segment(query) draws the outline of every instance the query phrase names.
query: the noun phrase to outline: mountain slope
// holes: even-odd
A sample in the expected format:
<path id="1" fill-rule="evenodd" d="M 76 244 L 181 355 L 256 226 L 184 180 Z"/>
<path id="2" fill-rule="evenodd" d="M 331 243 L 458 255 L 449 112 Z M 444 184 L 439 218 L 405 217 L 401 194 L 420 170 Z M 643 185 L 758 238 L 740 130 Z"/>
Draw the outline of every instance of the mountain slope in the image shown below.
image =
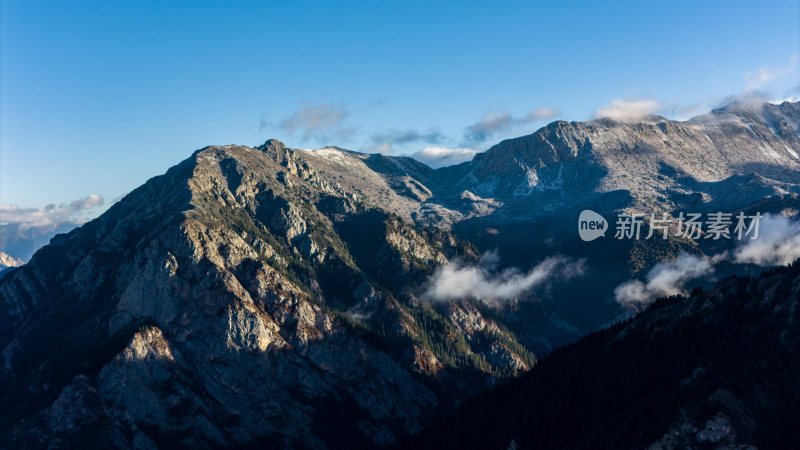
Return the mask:
<path id="1" fill-rule="evenodd" d="M 444 231 L 415 229 L 400 218 L 317 176 L 318 172 L 275 140 L 260 148 L 208 147 L 130 194 L 101 217 L 65 235 L 58 235 L 27 264 L 4 277 L 0 283 L 3 356 L 0 428 L 10 432 L 0 437 L 8 446 L 45 447 L 57 441 L 75 447 L 99 438 L 104 446 L 124 448 L 268 445 L 318 447 L 391 443 L 397 436 L 420 429 L 430 418 L 500 377 L 526 370 L 535 360 L 501 324 L 477 329 L 457 328 L 449 316 L 482 318 L 479 306 L 444 304 L 434 309 L 413 296 L 434 266 L 454 257 L 475 259 L 475 251 Z M 377 176 L 371 189 L 391 192 Z"/>
<path id="2" fill-rule="evenodd" d="M 614 448 L 648 448 L 652 449 L 711 448 L 797 448 L 800 443 L 795 429 L 800 420 L 800 391 L 795 380 L 800 363 L 800 262 L 791 267 L 770 271 L 757 278 L 728 278 L 708 292 L 696 291 L 689 297 L 661 299 L 635 318 L 590 335 L 546 357 L 531 373 L 467 402 L 452 415 L 403 444 L 401 448 Z"/>

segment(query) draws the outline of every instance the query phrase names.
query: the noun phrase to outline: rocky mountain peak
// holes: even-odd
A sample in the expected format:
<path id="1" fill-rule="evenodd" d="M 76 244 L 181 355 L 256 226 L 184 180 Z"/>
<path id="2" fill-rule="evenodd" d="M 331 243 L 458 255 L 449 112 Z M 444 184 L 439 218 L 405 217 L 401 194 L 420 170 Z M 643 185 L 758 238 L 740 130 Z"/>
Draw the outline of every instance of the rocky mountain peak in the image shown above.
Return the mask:
<path id="1" fill-rule="evenodd" d="M 284 143 L 276 139 L 272 138 L 265 141 L 265 143 L 260 147 L 265 150 L 270 149 L 280 150 L 284 150 L 287 148 Z"/>
<path id="2" fill-rule="evenodd" d="M 550 165 L 575 159 L 585 155 L 588 150 L 588 143 L 586 138 L 583 124 L 575 122 L 555 121 L 526 137 L 506 140 L 494 146 L 484 153 L 479 154 L 472 160 L 472 165 L 479 167 L 482 173 L 489 174 L 493 170 L 501 169 L 513 160 L 527 167 L 542 168 Z"/>
<path id="3" fill-rule="evenodd" d="M 531 368 L 533 357 L 508 329 L 471 332 L 469 341 L 448 319 L 449 310 L 440 310 L 418 299 L 425 280 L 435 268 L 453 258 L 476 259 L 475 251 L 443 230 L 420 228 L 391 211 L 405 212 L 413 195 L 424 195 L 427 189 L 401 174 L 408 161 L 379 173 L 369 168 L 375 162 L 338 149 L 293 150 L 272 139 L 261 147 L 209 146 L 137 189 L 98 218 L 65 235 L 58 236 L 26 265 L 0 280 L 0 346 L 3 350 L 0 403 L 16 405 L 0 414 L 1 429 L 15 429 L 15 435 L 0 435 L 0 442 L 22 448 L 37 439 L 80 445 L 95 434 L 116 439 L 103 445 L 122 447 L 248 445 L 278 440 L 288 445 L 328 446 L 337 442 L 387 444 L 420 428 L 438 412 L 494 381 Z M 65 406 L 67 402 L 98 406 L 91 416 Z M 432 328 L 450 331 L 431 335 Z M 469 382 L 454 376 L 467 373 Z M 379 159 L 377 168 L 391 161 Z M 92 422 L 89 428 L 73 424 Z"/>
<path id="4" fill-rule="evenodd" d="M 630 192 L 634 198 L 658 205 L 668 211 L 676 206 L 670 199 L 672 191 L 687 192 L 709 188 L 701 183 L 719 182 L 736 175 L 756 173 L 772 180 L 776 189 L 786 191 L 786 183 L 796 184 L 800 170 L 798 126 L 800 116 L 798 104 L 787 102 L 780 105 L 763 104 L 754 110 L 732 105 L 682 123 L 654 117 L 634 122 L 624 122 L 602 119 L 584 123 L 556 121 L 529 135 L 504 141 L 466 163 L 439 171 L 459 186 L 486 198 L 524 198 L 553 191 L 578 197 L 601 192 Z"/>
<path id="5" fill-rule="evenodd" d="M 9 268 L 17 267 L 22 265 L 25 263 L 21 259 L 15 258 L 5 253 L 0 251 L 0 270 L 4 269 Z"/>

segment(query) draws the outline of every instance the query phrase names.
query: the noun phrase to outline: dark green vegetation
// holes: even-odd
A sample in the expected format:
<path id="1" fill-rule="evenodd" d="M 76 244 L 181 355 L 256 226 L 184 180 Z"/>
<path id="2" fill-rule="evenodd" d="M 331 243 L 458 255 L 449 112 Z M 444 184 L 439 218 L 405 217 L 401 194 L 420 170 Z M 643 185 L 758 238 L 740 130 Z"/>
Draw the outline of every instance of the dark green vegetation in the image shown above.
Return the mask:
<path id="1" fill-rule="evenodd" d="M 399 355 L 410 344 L 417 344 L 431 351 L 446 368 L 468 373 L 474 371 L 502 378 L 517 376 L 517 370 L 492 365 L 481 355 L 496 340 L 532 366 L 537 359 L 500 320 L 495 311 L 478 303 L 471 305 L 487 316 L 496 315 L 499 332 L 488 330 L 486 336 L 477 335 L 468 341 L 446 316 L 448 304 L 432 304 L 417 297 L 438 263 L 433 257 L 437 253 L 450 259 L 476 261 L 478 253 L 473 245 L 441 230 L 414 228 L 395 215 L 381 210 L 354 206 L 351 214 L 334 214 L 336 200 L 322 196 L 316 203 L 294 201 L 293 205 L 302 204 L 302 216 L 308 221 L 313 241 L 321 248 L 324 259 L 312 258 L 297 251 L 295 244 L 272 225 L 274 214 L 289 211 L 290 203 L 271 190 L 267 189 L 255 197 L 256 201 L 250 210 L 234 208 L 210 208 L 211 201 L 195 201 L 200 207 L 192 214 L 200 216 L 211 225 L 232 230 L 253 244 L 253 239 L 261 239 L 275 251 L 275 255 L 260 254 L 263 261 L 277 270 L 297 287 L 316 299 L 316 303 L 343 321 L 348 328 L 381 347 Z M 357 304 L 353 291 L 362 283 L 381 289 L 399 311 L 381 316 L 359 317 L 347 312 Z M 398 323 L 403 323 L 408 331 L 406 336 L 399 336 L 390 329 Z"/>
<path id="2" fill-rule="evenodd" d="M 659 300 L 636 317 L 590 335 L 549 355 L 530 373 L 467 402 L 455 412 L 399 447 L 404 448 L 451 448 L 506 449 L 513 440 L 522 449 L 609 448 L 643 448 L 660 439 L 670 430 L 675 431 L 675 448 L 714 448 L 716 444 L 752 444 L 760 448 L 799 448 L 800 386 L 797 382 L 800 361 L 800 262 L 789 267 L 765 272 L 759 277 L 730 277 L 709 291 L 695 290 L 689 298 L 674 297 Z M 699 434 L 710 420 L 720 414 L 729 420 L 731 432 L 716 442 L 702 440 Z"/>

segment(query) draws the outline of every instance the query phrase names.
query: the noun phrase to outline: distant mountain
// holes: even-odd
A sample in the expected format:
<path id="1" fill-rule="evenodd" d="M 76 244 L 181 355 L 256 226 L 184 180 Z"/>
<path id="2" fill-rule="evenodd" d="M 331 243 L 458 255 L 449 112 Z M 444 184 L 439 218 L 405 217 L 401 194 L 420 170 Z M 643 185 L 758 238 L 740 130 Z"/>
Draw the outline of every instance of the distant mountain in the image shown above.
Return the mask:
<path id="1" fill-rule="evenodd" d="M 466 163 L 438 170 L 429 180 L 438 194 L 423 204 L 416 216 L 420 222 L 440 225 L 448 220 L 454 223 L 453 231 L 483 247 L 495 245 L 521 264 L 532 255 L 578 245 L 579 252 L 586 251 L 586 245 L 576 240 L 575 225 L 579 210 L 589 209 L 608 215 L 620 211 L 655 213 L 734 211 L 758 204 L 769 210 L 787 202 L 795 203 L 800 189 L 800 133 L 800 103 L 786 102 L 780 105 L 765 104 L 753 111 L 735 103 L 682 123 L 655 116 L 636 122 L 621 122 L 603 119 L 586 122 L 554 122 L 530 135 L 504 141 Z M 464 201 L 461 197 L 470 198 L 473 205 L 487 205 L 486 214 L 474 214 L 468 217 L 436 212 Z M 534 230 L 546 239 L 517 239 L 521 225 Z"/>
<path id="2" fill-rule="evenodd" d="M 99 446 L 119 448 L 260 446 L 330 448 L 388 445 L 420 429 L 470 396 L 530 370 L 543 355 L 627 313 L 613 298 L 614 287 L 683 251 L 711 255 L 726 251 L 725 243 L 687 239 L 618 241 L 608 238 L 586 243 L 578 240 L 576 222 L 582 208 L 609 216 L 620 211 L 757 211 L 796 215 L 800 200 L 798 103 L 786 103 L 749 109 L 733 105 L 683 123 L 655 117 L 634 124 L 602 120 L 580 123 L 555 122 L 531 135 L 501 143 L 467 163 L 435 170 L 411 158 L 363 154 L 332 147 L 317 150 L 291 149 L 273 139 L 258 147 L 208 146 L 126 196 L 98 218 L 68 233 L 57 235 L 26 264 L 0 279 L 0 344 L 5 362 L 0 368 L 0 447 Z M 443 266 L 466 269 L 438 290 L 462 294 L 435 302 L 427 294 Z M 469 293 L 482 276 L 503 278 L 503 289 L 491 284 Z M 739 272 L 744 268 L 728 262 L 726 271 Z M 581 278 L 565 283 L 561 271 Z"/>
<path id="3" fill-rule="evenodd" d="M 13 257 L 23 261 L 28 261 L 38 249 L 48 244 L 51 238 L 57 234 L 67 232 L 78 226 L 76 223 L 61 223 L 53 226 L 43 227 L 29 227 L 25 228 L 21 227 L 19 223 L 11 223 L 7 224 L 0 224 L 0 250 Z"/>
<path id="4" fill-rule="evenodd" d="M 583 281 L 594 288 L 590 290 L 569 286 L 554 293 L 558 301 L 549 303 L 542 321 L 542 311 L 526 303 L 514 314 L 515 330 L 538 355 L 578 337 L 553 324 L 565 322 L 581 334 L 592 331 L 621 313 L 612 292 L 625 278 L 642 277 L 658 262 L 673 259 L 682 252 L 712 256 L 731 250 L 732 240 L 687 239 L 613 240 L 613 228 L 606 238 L 587 243 L 580 240 L 576 231 L 578 214 L 586 208 L 605 215 L 612 227 L 618 212 L 666 213 L 674 220 L 681 213 L 737 212 L 782 214 L 794 218 L 800 209 L 800 103 L 785 102 L 779 105 L 765 104 L 755 108 L 735 103 L 682 123 L 654 116 L 638 122 L 623 122 L 601 119 L 588 122 L 554 122 L 530 135 L 504 141 L 466 163 L 437 170 L 425 183 L 433 193 L 412 216 L 421 226 L 450 226 L 452 233 L 475 244 L 479 250 L 498 249 L 505 265 L 523 267 L 555 253 L 586 259 L 590 269 Z M 740 272 L 743 267 L 719 268 L 719 276 Z"/>
<path id="5" fill-rule="evenodd" d="M 0 252 L 0 274 L 1 276 L 6 270 L 11 268 L 18 267 L 24 264 L 22 260 L 15 258 L 5 253 Z"/>
<path id="6" fill-rule="evenodd" d="M 711 195 L 709 207 L 728 209 L 748 199 L 734 198 L 710 183 L 723 182 L 741 174 L 756 174 L 771 181 L 768 186 L 775 191 L 797 188 L 800 157 L 796 150 L 800 144 L 800 105 L 786 102 L 780 105 L 764 104 L 753 111 L 735 103 L 682 123 L 655 116 L 634 122 L 619 122 L 604 118 L 587 122 L 555 122 L 528 136 L 507 140 L 478 155 L 470 162 L 443 169 L 438 177 L 483 197 L 496 197 L 507 203 L 527 203 L 531 200 L 548 199 L 548 208 L 586 200 L 599 201 L 604 193 L 626 192 L 638 205 L 656 204 L 667 210 L 686 205 L 685 198 L 677 194 L 690 194 L 700 191 Z M 750 202 L 762 198 L 768 190 L 752 187 Z M 542 213 L 537 210 L 528 210 L 534 216 Z"/>
<path id="7" fill-rule="evenodd" d="M 800 443 L 796 429 L 800 419 L 800 392 L 795 381 L 800 365 L 800 261 L 791 267 L 766 272 L 758 278 L 731 277 L 707 292 L 695 291 L 687 298 L 663 298 L 632 319 L 592 334 L 548 356 L 527 375 L 468 401 L 454 413 L 398 447 L 425 449 L 454 448 L 468 449 L 507 448 L 534 449 L 617 449 L 640 448 L 657 449 L 734 448 L 797 449 Z"/>

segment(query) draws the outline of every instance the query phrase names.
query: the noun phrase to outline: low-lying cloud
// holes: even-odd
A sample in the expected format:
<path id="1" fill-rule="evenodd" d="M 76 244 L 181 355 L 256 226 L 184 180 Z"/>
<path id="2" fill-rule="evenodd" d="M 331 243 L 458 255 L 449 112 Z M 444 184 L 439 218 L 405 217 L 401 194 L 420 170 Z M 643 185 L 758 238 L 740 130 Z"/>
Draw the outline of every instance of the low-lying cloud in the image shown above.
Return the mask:
<path id="1" fill-rule="evenodd" d="M 638 280 L 630 280 L 618 286 L 615 290 L 616 301 L 624 306 L 631 306 L 637 309 L 661 297 L 685 294 L 684 287 L 688 281 L 714 273 L 713 264 L 723 260 L 731 260 L 737 263 L 747 263 L 765 266 L 775 266 L 788 265 L 800 258 L 800 222 L 780 215 L 764 214 L 759 223 L 758 237 L 744 240 L 731 252 L 726 251 L 711 257 L 706 256 L 702 257 L 681 253 L 675 261 L 657 264 L 648 272 L 645 282 Z"/>
<path id="2" fill-rule="evenodd" d="M 751 263 L 768 266 L 787 265 L 800 258 L 800 221 L 794 221 L 786 217 L 767 214 L 759 222 L 759 234 L 757 239 L 744 241 L 744 244 L 734 251 L 734 260 L 741 263 Z"/>
<path id="3" fill-rule="evenodd" d="M 683 288 L 687 282 L 693 279 L 713 273 L 712 262 L 710 258 L 681 253 L 675 261 L 656 264 L 648 273 L 646 277 L 647 281 L 643 282 L 639 280 L 630 280 L 618 286 L 614 292 L 616 301 L 622 305 L 637 308 L 648 304 L 661 297 L 685 294 Z"/>
<path id="4" fill-rule="evenodd" d="M 54 230 L 61 224 L 67 223 L 78 225 L 88 221 L 89 211 L 104 204 L 103 198 L 97 194 L 91 194 L 87 197 L 58 205 L 50 204 L 41 208 L 24 208 L 11 204 L 0 204 L 0 224 L 18 224 L 20 230 L 35 228 L 41 232 L 49 232 Z"/>
<path id="5" fill-rule="evenodd" d="M 631 100 L 623 99 L 618 99 L 598 109 L 594 114 L 595 118 L 606 118 L 623 122 L 636 121 L 650 115 L 654 114 L 661 109 L 660 103 L 652 99 Z"/>
<path id="6" fill-rule="evenodd" d="M 497 134 L 519 126 L 530 124 L 538 121 L 554 119 L 559 113 L 557 110 L 550 108 L 539 108 L 533 110 L 523 117 L 515 117 L 508 111 L 503 109 L 488 111 L 481 120 L 467 127 L 464 134 L 465 141 L 469 144 L 484 142 L 488 140 Z"/>
<path id="7" fill-rule="evenodd" d="M 478 151 L 468 148 L 427 147 L 411 155 L 414 158 L 434 168 L 453 165 L 472 160 Z"/>
<path id="8" fill-rule="evenodd" d="M 477 265 L 467 265 L 452 263 L 439 267 L 431 278 L 424 297 L 434 301 L 473 299 L 490 304 L 497 304 L 519 298 L 535 288 L 556 280 L 565 280 L 582 275 L 585 271 L 585 261 L 572 259 L 562 256 L 555 256 L 547 258 L 525 273 L 512 268 L 495 273 L 497 254 L 491 252 Z"/>

